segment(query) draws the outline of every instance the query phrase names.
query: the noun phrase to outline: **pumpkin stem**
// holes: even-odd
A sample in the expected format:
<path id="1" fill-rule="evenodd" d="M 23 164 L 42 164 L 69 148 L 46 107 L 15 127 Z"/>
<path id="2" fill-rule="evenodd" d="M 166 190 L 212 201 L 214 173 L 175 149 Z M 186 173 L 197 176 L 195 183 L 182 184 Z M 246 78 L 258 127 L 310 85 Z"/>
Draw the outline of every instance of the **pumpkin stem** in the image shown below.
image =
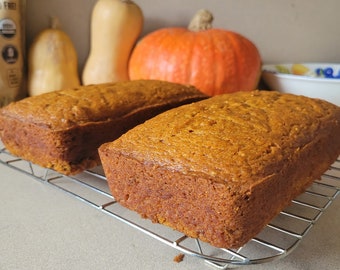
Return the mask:
<path id="1" fill-rule="evenodd" d="M 199 31 L 211 29 L 212 27 L 213 16 L 211 12 L 205 9 L 200 9 L 195 15 L 191 21 L 188 27 L 189 30 L 197 32 Z"/>

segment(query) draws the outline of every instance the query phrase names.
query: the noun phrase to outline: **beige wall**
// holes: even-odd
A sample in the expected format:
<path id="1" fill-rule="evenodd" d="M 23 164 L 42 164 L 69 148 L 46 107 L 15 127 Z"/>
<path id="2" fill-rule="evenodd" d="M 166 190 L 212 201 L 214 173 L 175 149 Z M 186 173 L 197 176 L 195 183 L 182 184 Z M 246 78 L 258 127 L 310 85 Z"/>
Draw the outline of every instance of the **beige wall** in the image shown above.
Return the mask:
<path id="1" fill-rule="evenodd" d="M 186 26 L 191 17 L 198 9 L 206 8 L 213 12 L 215 17 L 214 26 L 239 32 L 253 41 L 259 47 L 264 63 L 283 62 L 340 62 L 340 1 L 336 0 L 173 0 L 169 1 L 159 0 L 135 0 L 144 11 L 145 19 L 143 34 L 162 27 L 171 26 Z M 27 0 L 27 45 L 29 45 L 33 38 L 39 31 L 48 26 L 49 16 L 58 16 L 64 29 L 71 37 L 76 47 L 79 57 L 79 65 L 81 69 L 88 53 L 89 45 L 89 37 L 90 17 L 91 9 L 97 0 Z"/>

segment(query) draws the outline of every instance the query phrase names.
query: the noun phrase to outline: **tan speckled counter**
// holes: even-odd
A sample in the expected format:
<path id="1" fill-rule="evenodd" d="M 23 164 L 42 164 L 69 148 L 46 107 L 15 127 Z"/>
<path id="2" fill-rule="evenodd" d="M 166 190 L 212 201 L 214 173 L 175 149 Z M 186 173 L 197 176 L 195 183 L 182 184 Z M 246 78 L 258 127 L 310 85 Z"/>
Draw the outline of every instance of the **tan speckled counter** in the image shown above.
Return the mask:
<path id="1" fill-rule="evenodd" d="M 173 260 L 180 252 L 150 237 L 80 201 L 69 195 L 33 179 L 29 176 L 0 164 L 0 243 L 0 269 L 166 269 L 212 269 L 200 259 L 187 255 L 182 262 L 176 264 Z M 295 250 L 285 258 L 264 264 L 240 267 L 240 269 L 259 269 L 263 270 L 272 269 L 336 269 L 338 265 L 338 254 L 340 254 L 340 214 L 338 210 L 340 206 L 340 201 L 338 197 L 321 217 Z"/>

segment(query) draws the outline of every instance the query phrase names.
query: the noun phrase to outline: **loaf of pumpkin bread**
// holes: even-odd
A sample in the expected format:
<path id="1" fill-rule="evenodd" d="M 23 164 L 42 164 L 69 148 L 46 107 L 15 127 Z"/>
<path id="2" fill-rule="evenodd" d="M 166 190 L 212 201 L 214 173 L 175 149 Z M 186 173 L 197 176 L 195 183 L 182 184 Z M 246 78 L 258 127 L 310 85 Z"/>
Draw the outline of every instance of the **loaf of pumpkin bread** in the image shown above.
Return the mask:
<path id="1" fill-rule="evenodd" d="M 206 96 L 193 87 L 161 81 L 149 80 L 133 81 L 87 86 L 53 92 L 24 99 L 10 104 L 0 110 L 0 136 L 6 148 L 15 155 L 47 168 L 51 168 L 64 174 L 75 174 L 99 164 L 98 148 L 102 143 L 114 140 L 128 130 L 161 112 L 174 107 L 206 98 Z"/>
<path id="2" fill-rule="evenodd" d="M 337 158 L 340 153 L 340 108 L 324 101 L 270 91 L 254 91 L 222 95 L 170 110 L 159 115 L 134 128 L 113 142 L 102 145 L 99 150 L 102 163 L 112 194 L 118 202 L 155 222 L 164 224 L 182 232 L 191 237 L 198 238 L 218 247 L 231 248 L 240 247 L 261 231 L 264 226 L 290 203 L 292 199 L 305 190 L 313 181 L 321 176 Z"/>

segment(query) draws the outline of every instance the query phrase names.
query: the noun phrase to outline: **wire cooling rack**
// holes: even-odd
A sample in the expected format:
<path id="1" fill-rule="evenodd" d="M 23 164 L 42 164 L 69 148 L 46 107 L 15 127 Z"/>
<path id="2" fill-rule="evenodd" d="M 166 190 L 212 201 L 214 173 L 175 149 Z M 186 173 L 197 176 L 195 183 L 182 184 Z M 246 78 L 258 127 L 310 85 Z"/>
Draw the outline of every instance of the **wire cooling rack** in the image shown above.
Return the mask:
<path id="1" fill-rule="evenodd" d="M 294 199 L 289 207 L 284 210 L 265 227 L 260 234 L 255 237 L 242 247 L 238 249 L 227 249 L 215 248 L 208 244 L 186 236 L 165 226 L 154 224 L 148 220 L 140 218 L 137 214 L 119 205 L 110 193 L 102 168 L 98 167 L 92 170 L 86 171 L 73 177 L 63 175 L 51 170 L 43 168 L 11 155 L 0 142 L 0 162 L 33 178 L 56 188 L 74 197 L 108 215 L 119 220 L 148 235 L 174 248 L 187 255 L 193 256 L 203 260 L 209 265 L 218 269 L 225 269 L 254 264 L 258 264 L 275 260 L 284 257 L 293 251 L 340 192 L 340 160 L 338 159 L 324 175 L 313 183 L 306 192 Z"/>

